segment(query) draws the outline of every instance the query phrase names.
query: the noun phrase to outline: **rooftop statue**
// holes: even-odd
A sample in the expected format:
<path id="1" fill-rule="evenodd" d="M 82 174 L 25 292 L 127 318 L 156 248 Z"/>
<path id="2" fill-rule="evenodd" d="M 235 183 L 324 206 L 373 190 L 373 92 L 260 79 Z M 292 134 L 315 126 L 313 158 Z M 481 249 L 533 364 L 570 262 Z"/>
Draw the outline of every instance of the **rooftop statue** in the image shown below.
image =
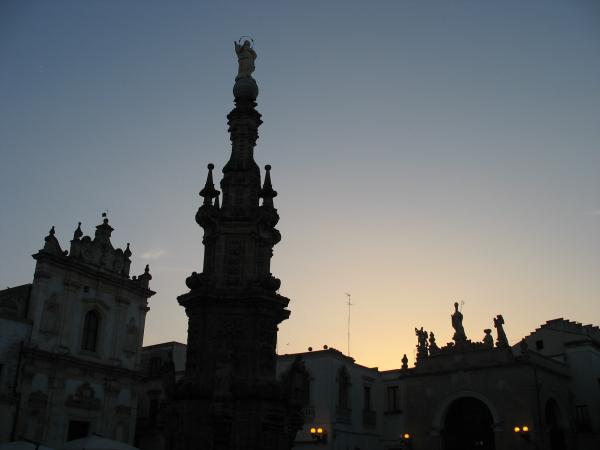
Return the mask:
<path id="1" fill-rule="evenodd" d="M 243 45 L 238 42 L 234 42 L 236 54 L 237 54 L 239 67 L 238 68 L 238 74 L 236 77 L 236 81 L 243 78 L 251 78 L 251 74 L 255 71 L 255 66 L 254 62 L 257 57 L 257 55 L 252 46 L 251 42 L 248 40 L 244 40 Z"/>
<path id="2" fill-rule="evenodd" d="M 430 332 L 429 335 L 429 351 L 430 355 L 431 355 L 438 352 L 439 350 L 439 348 L 436 342 L 436 339 L 433 332 Z"/>
<path id="3" fill-rule="evenodd" d="M 421 327 L 420 329 L 415 328 L 415 333 L 418 338 L 417 351 L 417 361 L 427 358 L 428 354 L 428 346 L 427 342 L 428 336 L 428 332 Z"/>
<path id="4" fill-rule="evenodd" d="M 498 315 L 494 320 L 494 326 L 497 331 L 497 336 L 496 347 L 507 347 L 509 346 L 507 337 L 503 328 L 504 322 L 502 315 Z"/>
<path id="5" fill-rule="evenodd" d="M 462 323 L 463 319 L 463 315 L 459 310 L 459 304 L 456 302 L 454 303 L 455 311 L 451 316 L 451 322 L 453 327 L 455 331 L 453 338 L 456 344 L 464 343 L 467 339 Z"/>
<path id="6" fill-rule="evenodd" d="M 485 337 L 484 335 L 483 342 L 484 346 L 488 348 L 493 348 L 494 346 L 493 338 L 491 335 L 491 329 L 484 329 Z"/>

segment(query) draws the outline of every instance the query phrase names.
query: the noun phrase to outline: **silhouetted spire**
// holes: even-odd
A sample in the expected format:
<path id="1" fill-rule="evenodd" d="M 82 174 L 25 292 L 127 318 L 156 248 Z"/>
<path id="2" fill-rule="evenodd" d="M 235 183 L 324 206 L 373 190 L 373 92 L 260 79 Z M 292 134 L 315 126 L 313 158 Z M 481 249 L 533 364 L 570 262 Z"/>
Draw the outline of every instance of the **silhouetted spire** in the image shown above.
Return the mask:
<path id="1" fill-rule="evenodd" d="M 83 235 L 83 233 L 81 229 L 81 222 L 78 222 L 78 226 L 74 233 L 73 240 L 80 240 Z"/>
<path id="2" fill-rule="evenodd" d="M 214 206 L 216 209 L 220 209 L 219 192 L 217 192 L 217 195 L 215 199 Z"/>
<path id="3" fill-rule="evenodd" d="M 271 180 L 270 174 L 271 166 L 266 164 L 265 169 L 265 177 L 263 186 L 261 192 L 260 197 L 263 198 L 263 206 L 269 207 L 273 208 L 274 206 L 273 202 L 273 198 L 277 196 L 277 191 L 273 190 Z"/>
<path id="4" fill-rule="evenodd" d="M 43 250 L 46 252 L 51 253 L 57 255 L 62 255 L 64 254 L 56 237 L 55 236 L 55 228 L 56 227 L 52 226 L 48 234 L 44 239 L 45 242 Z"/>
<path id="5" fill-rule="evenodd" d="M 125 258 L 130 258 L 132 254 L 131 250 L 130 249 L 130 243 L 127 243 L 126 250 L 125 249 L 124 254 Z"/>
<path id="6" fill-rule="evenodd" d="M 212 205 L 212 199 L 218 196 L 219 192 L 214 187 L 212 171 L 214 168 L 214 166 L 211 162 L 208 166 L 208 173 L 206 182 L 204 188 L 200 192 L 200 196 L 204 197 L 204 205 Z"/>

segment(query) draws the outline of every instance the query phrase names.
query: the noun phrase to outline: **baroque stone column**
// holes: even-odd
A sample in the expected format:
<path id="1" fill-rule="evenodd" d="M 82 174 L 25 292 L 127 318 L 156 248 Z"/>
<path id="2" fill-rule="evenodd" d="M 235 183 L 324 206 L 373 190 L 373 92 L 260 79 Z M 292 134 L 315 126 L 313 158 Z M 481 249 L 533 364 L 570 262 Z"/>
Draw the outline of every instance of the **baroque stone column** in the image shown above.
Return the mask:
<path id="1" fill-rule="evenodd" d="M 256 54 L 247 40 L 243 45 L 236 45 L 240 69 L 233 88 L 235 108 L 227 115 L 232 146 L 230 159 L 223 168 L 223 178 L 220 184 L 223 194 L 222 205 L 219 201 L 220 192 L 215 190 L 211 163 L 205 186 L 200 193 L 203 203 L 196 215 L 196 221 L 204 230 L 204 264 L 202 273 L 193 272 L 186 282 L 190 292 L 177 297 L 189 317 L 186 374 L 175 387 L 175 409 L 170 416 L 169 447 L 179 450 L 203 449 L 208 450 L 281 450 L 289 448 L 298 428 L 297 407 L 275 377 L 277 332 L 279 323 L 289 317 L 288 298 L 277 293 L 281 282 L 269 272 L 273 246 L 280 241 L 280 233 L 275 227 L 279 219 L 272 200 L 277 194 L 271 186 L 270 166 L 266 166 L 264 183 L 261 188 L 261 174 L 253 155 L 262 115 L 255 110 L 258 87 L 251 75 Z"/>

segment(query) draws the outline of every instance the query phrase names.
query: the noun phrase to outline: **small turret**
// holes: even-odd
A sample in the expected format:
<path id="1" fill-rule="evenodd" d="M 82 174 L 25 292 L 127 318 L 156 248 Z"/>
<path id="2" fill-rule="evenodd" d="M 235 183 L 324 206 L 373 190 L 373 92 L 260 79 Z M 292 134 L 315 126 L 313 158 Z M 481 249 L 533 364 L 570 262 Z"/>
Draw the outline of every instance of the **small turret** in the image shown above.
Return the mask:
<path id="1" fill-rule="evenodd" d="M 203 205 L 212 205 L 212 199 L 216 197 L 218 198 L 219 192 L 214 187 L 213 176 L 212 172 L 215 166 L 211 163 L 207 165 L 208 169 L 208 173 L 206 182 L 204 188 L 200 192 L 200 196 L 204 198 Z"/>
<path id="2" fill-rule="evenodd" d="M 263 200 L 262 206 L 265 207 L 273 208 L 274 206 L 273 202 L 273 198 L 277 196 L 277 191 L 273 190 L 271 180 L 270 174 L 271 166 L 267 164 L 265 167 L 265 177 L 262 189 L 261 190 L 260 196 Z"/>
<path id="3" fill-rule="evenodd" d="M 55 236 L 55 228 L 56 227 L 52 226 L 48 234 L 44 239 L 45 243 L 43 249 L 45 252 L 56 255 L 64 255 L 64 254 L 56 237 Z"/>

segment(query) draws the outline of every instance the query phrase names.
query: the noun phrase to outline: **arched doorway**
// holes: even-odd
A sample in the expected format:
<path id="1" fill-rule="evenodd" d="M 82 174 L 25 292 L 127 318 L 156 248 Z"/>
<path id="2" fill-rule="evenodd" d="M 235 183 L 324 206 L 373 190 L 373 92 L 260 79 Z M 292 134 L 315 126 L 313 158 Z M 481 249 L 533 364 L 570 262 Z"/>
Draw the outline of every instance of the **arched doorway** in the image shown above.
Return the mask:
<path id="1" fill-rule="evenodd" d="M 453 401 L 449 406 L 445 415 L 443 435 L 444 450 L 491 450 L 495 449 L 495 443 L 493 427 L 493 417 L 487 406 L 479 399 L 472 397 L 462 397 Z"/>
<path id="2" fill-rule="evenodd" d="M 551 450 L 566 450 L 566 445 L 565 440 L 564 431 L 561 425 L 561 417 L 560 408 L 557 402 L 553 399 L 549 399 L 546 404 L 545 409 L 545 419 L 547 432 Z"/>

